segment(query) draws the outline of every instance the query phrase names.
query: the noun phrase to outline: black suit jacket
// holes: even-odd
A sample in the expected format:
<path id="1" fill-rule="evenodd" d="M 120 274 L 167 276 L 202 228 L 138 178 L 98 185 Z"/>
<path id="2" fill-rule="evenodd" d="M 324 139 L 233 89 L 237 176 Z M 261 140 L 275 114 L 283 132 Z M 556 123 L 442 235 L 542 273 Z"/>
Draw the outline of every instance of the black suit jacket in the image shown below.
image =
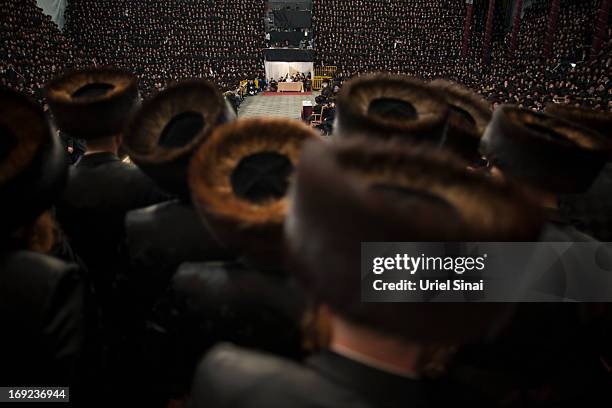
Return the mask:
<path id="1" fill-rule="evenodd" d="M 539 290 L 540 296 L 550 296 L 550 302 L 534 303 L 526 302 L 517 304 L 512 318 L 495 339 L 461 347 L 450 370 L 459 373 L 470 373 L 472 380 L 468 386 L 478 388 L 487 393 L 494 393 L 496 398 L 512 406 L 609 406 L 603 403 L 593 404 L 593 400 L 603 395 L 609 400 L 609 374 L 605 373 L 599 361 L 598 336 L 594 333 L 589 316 L 588 303 L 571 302 L 572 294 L 587 295 L 582 285 L 576 285 L 583 277 L 588 281 L 590 276 L 588 265 L 592 262 L 591 255 L 570 244 L 564 252 L 563 261 L 556 261 L 553 268 L 541 271 L 531 286 Z M 592 238 L 576 230 L 557 211 L 548 211 L 548 222 L 545 226 L 540 237 L 540 242 L 595 242 Z M 595 290 L 606 290 L 606 286 L 600 284 L 589 288 L 589 294 L 595 294 Z M 547 259 L 551 256 L 544 251 L 544 257 L 534 252 L 533 259 Z M 602 379 L 607 376 L 608 385 L 602 389 Z M 607 250 L 604 258 L 611 259 L 612 255 Z M 599 254 L 605 255 L 602 246 Z M 562 302 L 567 297 L 571 300 Z"/>
<path id="2" fill-rule="evenodd" d="M 229 252 L 222 248 L 206 227 L 190 202 L 177 199 L 131 211 L 126 214 L 125 224 L 127 252 L 130 267 L 122 272 L 117 282 L 120 298 L 129 304 L 130 310 L 141 308 L 141 312 L 146 312 L 153 306 L 153 302 L 164 293 L 179 265 L 184 262 L 201 262 L 215 260 L 231 259 Z"/>
<path id="3" fill-rule="evenodd" d="M 86 334 L 85 313 L 85 300 L 86 292 L 77 265 L 68 264 L 51 257 L 28 251 L 12 251 L 0 254 L 0 325 L 2 332 L 0 343 L 0 384 L 7 386 L 48 386 L 52 385 L 65 386 L 78 384 L 81 379 L 81 362 Z"/>
<path id="4" fill-rule="evenodd" d="M 608 163 L 602 170 L 599 176 L 587 192 L 582 194 L 565 195 L 560 198 L 560 206 L 563 214 L 577 229 L 602 241 L 607 242 L 612 241 L 612 163 Z"/>
<path id="5" fill-rule="evenodd" d="M 244 346 L 297 358 L 302 358 L 300 320 L 303 313 L 304 299 L 302 291 L 288 278 L 277 273 L 264 273 L 237 262 L 210 262 L 206 263 L 184 263 L 174 276 L 169 290 L 157 304 L 150 324 L 151 334 L 145 361 L 155 366 L 148 370 L 153 376 L 151 382 L 158 382 L 157 390 L 170 387 L 182 393 L 188 390 L 193 372 L 200 357 L 212 346 L 221 341 L 229 341 Z"/>
<path id="6" fill-rule="evenodd" d="M 125 266 L 121 254 L 124 235 L 124 215 L 131 210 L 148 206 L 165 200 L 169 197 L 160 191 L 153 182 L 135 166 L 121 162 L 118 157 L 110 153 L 97 153 L 83 156 L 79 162 L 70 169 L 68 184 L 60 201 L 57 206 L 57 217 L 77 253 L 84 261 L 92 272 L 92 277 L 103 304 L 108 296 L 117 271 Z"/>
<path id="7" fill-rule="evenodd" d="M 331 407 L 340 408 L 392 407 L 394 408 L 443 406 L 439 401 L 442 393 L 438 393 L 438 384 L 415 380 L 395 375 L 370 367 L 329 351 L 318 353 L 306 360 L 305 364 L 300 364 L 277 357 L 243 349 L 227 344 L 223 344 L 216 347 L 202 360 L 196 372 L 191 392 L 190 408 L 262 407 L 273 408 Z"/>

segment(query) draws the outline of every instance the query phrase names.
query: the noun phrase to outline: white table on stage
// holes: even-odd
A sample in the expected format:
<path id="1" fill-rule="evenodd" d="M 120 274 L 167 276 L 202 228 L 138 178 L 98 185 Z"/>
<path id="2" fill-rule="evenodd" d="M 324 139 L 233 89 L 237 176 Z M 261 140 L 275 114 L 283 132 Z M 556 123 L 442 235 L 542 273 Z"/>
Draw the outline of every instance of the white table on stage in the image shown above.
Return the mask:
<path id="1" fill-rule="evenodd" d="M 278 85 L 278 92 L 303 92 L 304 90 L 303 83 L 301 82 L 279 82 Z"/>

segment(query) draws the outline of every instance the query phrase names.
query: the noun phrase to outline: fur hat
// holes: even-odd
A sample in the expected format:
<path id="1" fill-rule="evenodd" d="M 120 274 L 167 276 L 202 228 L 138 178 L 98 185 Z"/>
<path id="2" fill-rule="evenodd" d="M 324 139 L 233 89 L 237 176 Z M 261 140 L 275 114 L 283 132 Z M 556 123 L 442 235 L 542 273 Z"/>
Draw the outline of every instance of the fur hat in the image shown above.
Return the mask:
<path id="1" fill-rule="evenodd" d="M 68 73 L 51 81 L 47 86 L 47 101 L 58 128 L 71 136 L 88 140 L 113 136 L 121 133 L 138 100 L 137 80 L 131 73 L 113 68 L 89 68 Z"/>
<path id="2" fill-rule="evenodd" d="M 193 153 L 202 142 L 206 140 L 216 126 L 235 119 L 235 113 L 214 85 L 206 81 L 195 80 L 178 83 L 164 90 L 145 102 L 129 123 L 124 136 L 123 145 L 132 160 L 164 189 L 173 193 L 188 196 L 187 174 L 189 162 Z"/>
<path id="3" fill-rule="evenodd" d="M 396 143 L 374 143 L 362 139 L 326 145 L 310 145 L 306 147 L 297 170 L 286 227 L 288 245 L 299 280 L 312 295 L 349 320 L 415 341 L 454 342 L 484 334 L 505 309 L 502 304 L 374 303 L 361 302 L 360 276 L 361 242 L 494 241 L 537 240 L 542 224 L 542 216 L 510 187 L 466 170 L 465 163 L 449 153 Z"/>
<path id="4" fill-rule="evenodd" d="M 481 150 L 490 163 L 498 167 L 506 174 L 513 178 L 540 189 L 556 193 L 578 193 L 586 191 L 598 175 L 608 158 L 612 149 L 610 140 L 599 134 L 563 120 L 511 106 L 502 106 L 495 111 L 492 119 L 481 141 Z"/>
<path id="5" fill-rule="evenodd" d="M 189 171 L 189 183 L 194 203 L 212 231 L 221 242 L 238 254 L 246 256 L 259 265 L 277 268 L 281 267 L 282 229 L 287 207 L 287 189 L 304 142 L 308 140 L 320 140 L 316 132 L 296 120 L 271 119 L 244 119 L 216 128 L 207 141 L 197 150 L 192 159 Z"/>
<path id="6" fill-rule="evenodd" d="M 62 192 L 66 181 L 68 165 L 66 154 L 58 136 L 53 133 L 41 108 L 22 95 L 8 89 L 0 89 L 0 192 L 3 210 L 0 216 L 0 225 L 3 231 L 10 230 L 18 226 L 26 224 L 36 219 L 41 213 L 50 208 Z"/>
<path id="7" fill-rule="evenodd" d="M 445 137 L 449 109 L 442 94 L 419 80 L 405 76 L 397 76 L 385 74 L 372 74 L 352 79 L 345 84 L 338 94 L 335 133 L 342 137 L 361 135 L 373 136 L 380 138 L 390 138 L 394 137 L 405 138 L 418 142 L 425 141 L 436 144 L 442 143 Z"/>
<path id="8" fill-rule="evenodd" d="M 596 131 L 609 138 L 612 138 L 612 113 L 608 112 L 603 112 L 585 108 L 581 108 L 568 105 L 551 103 L 546 105 L 545 110 L 546 114 L 573 122 L 590 129 Z"/>
<path id="9" fill-rule="evenodd" d="M 479 147 L 480 140 L 492 116 L 492 112 L 487 102 L 474 92 L 456 83 L 444 80 L 435 80 L 430 83 L 431 87 L 443 92 L 450 107 L 449 124 L 449 128 L 447 132 L 446 146 L 471 162 L 476 161 L 480 158 Z"/>

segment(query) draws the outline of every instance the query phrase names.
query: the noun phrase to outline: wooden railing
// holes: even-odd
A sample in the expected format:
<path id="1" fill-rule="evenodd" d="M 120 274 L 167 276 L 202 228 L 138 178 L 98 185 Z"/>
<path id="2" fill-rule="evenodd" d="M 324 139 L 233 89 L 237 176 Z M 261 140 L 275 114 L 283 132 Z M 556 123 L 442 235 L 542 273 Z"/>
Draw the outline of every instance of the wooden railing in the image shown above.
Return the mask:
<path id="1" fill-rule="evenodd" d="M 312 85 L 312 89 L 316 91 L 321 90 L 323 81 L 327 80 L 331 80 L 335 74 L 337 70 L 337 66 L 321 66 L 319 67 L 315 67 L 314 72 L 315 70 L 315 75 L 313 79 Z"/>
<path id="2" fill-rule="evenodd" d="M 248 82 L 247 80 L 244 80 L 240 82 L 240 91 L 239 91 L 241 96 L 242 96 L 243 98 L 246 93 L 246 89 Z"/>

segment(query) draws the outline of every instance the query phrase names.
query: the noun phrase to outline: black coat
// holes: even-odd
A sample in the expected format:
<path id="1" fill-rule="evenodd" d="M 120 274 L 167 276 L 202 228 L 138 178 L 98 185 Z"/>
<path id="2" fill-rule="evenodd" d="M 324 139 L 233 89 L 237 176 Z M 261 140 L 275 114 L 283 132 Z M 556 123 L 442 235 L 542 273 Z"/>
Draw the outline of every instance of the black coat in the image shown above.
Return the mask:
<path id="1" fill-rule="evenodd" d="M 0 383 L 6 386 L 48 386 L 53 385 L 64 386 L 77 384 L 82 378 L 81 363 L 86 335 L 86 291 L 80 276 L 80 271 L 76 265 L 65 263 L 55 258 L 28 251 L 14 251 L 0 254 L 0 325 L 2 329 L 0 353 Z"/>
<path id="2" fill-rule="evenodd" d="M 188 390 L 193 371 L 200 357 L 217 342 L 226 341 L 295 358 L 300 358 L 302 349 L 300 324 L 304 305 L 303 293 L 290 279 L 277 273 L 263 273 L 238 262 L 225 263 L 219 262 L 204 263 L 186 263 L 181 266 L 174 277 L 169 291 L 156 306 L 150 323 L 151 335 L 145 360 L 155 365 L 148 371 L 154 375 L 151 381 L 159 382 L 157 389 L 171 387 L 180 393 Z"/>
<path id="3" fill-rule="evenodd" d="M 332 93 L 332 89 L 331 86 L 326 86 L 328 87 L 323 88 L 321 92 L 321 94 L 324 98 L 328 99 L 327 98 L 331 97 Z"/>
<path id="4" fill-rule="evenodd" d="M 458 394 L 450 391 L 443 392 L 441 384 L 415 380 L 395 375 L 370 367 L 329 351 L 325 351 L 314 355 L 301 364 L 277 357 L 238 348 L 227 343 L 213 349 L 199 364 L 193 383 L 188 408 L 264 407 L 271 408 L 333 407 L 343 408 L 395 407 L 399 408 L 414 407 L 460 406 Z M 445 397 L 455 404 L 446 405 L 442 401 Z M 471 407 L 478 406 L 471 402 Z"/>
<path id="5" fill-rule="evenodd" d="M 124 215 L 131 210 L 148 206 L 165 200 L 169 197 L 160 191 L 149 178 L 135 166 L 121 162 L 118 157 L 110 153 L 97 153 L 83 156 L 77 164 L 70 168 L 68 184 L 60 201 L 57 206 L 57 217 L 77 253 L 84 261 L 92 273 L 92 278 L 102 304 L 106 302 L 117 271 L 125 267 L 121 252 L 124 236 Z"/>
<path id="6" fill-rule="evenodd" d="M 212 236 L 191 204 L 178 199 L 127 212 L 125 224 L 127 254 L 130 267 L 122 272 L 117 282 L 120 298 L 129 303 L 130 309 L 141 308 L 141 312 L 147 312 L 153 305 L 154 300 L 160 297 L 168 287 L 172 277 L 182 262 L 201 262 L 215 260 L 230 259 L 230 255 Z"/>
<path id="7" fill-rule="evenodd" d="M 587 192 L 583 194 L 565 195 L 561 197 L 560 202 L 561 211 L 577 229 L 602 241 L 607 242 L 612 241 L 612 163 L 608 163 L 602 170 L 599 176 Z"/>
<path id="8" fill-rule="evenodd" d="M 575 283 L 588 276 L 588 267 L 592 261 L 591 256 L 570 245 L 564 253 L 563 261 L 558 261 L 548 270 L 542 270 L 536 283 L 546 283 L 539 287 L 541 296 L 548 295 L 555 301 L 539 303 L 518 303 L 512 318 L 497 338 L 486 342 L 463 347 L 458 354 L 452 369 L 459 373 L 470 372 L 473 379 L 470 385 L 486 393 L 496 394 L 499 400 L 505 400 L 511 406 L 598 406 L 587 402 L 607 393 L 606 388 L 601 388 L 606 375 L 599 361 L 598 337 L 591 326 L 588 304 L 573 302 L 559 303 L 566 296 L 581 292 L 581 284 L 576 289 Z M 576 230 L 556 211 L 548 211 L 548 219 L 540 238 L 540 242 L 597 242 L 592 238 Z M 550 254 L 540 257 L 536 252 L 534 259 L 550 259 Z"/>

